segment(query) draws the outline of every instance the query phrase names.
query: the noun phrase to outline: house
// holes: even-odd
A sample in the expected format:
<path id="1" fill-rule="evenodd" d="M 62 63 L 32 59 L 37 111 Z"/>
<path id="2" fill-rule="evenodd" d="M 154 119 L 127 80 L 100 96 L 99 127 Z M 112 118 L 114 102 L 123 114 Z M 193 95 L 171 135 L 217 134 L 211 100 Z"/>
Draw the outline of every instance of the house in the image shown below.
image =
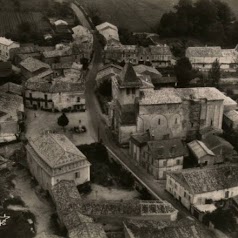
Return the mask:
<path id="1" fill-rule="evenodd" d="M 81 58 L 87 58 L 88 60 L 91 58 L 92 50 L 92 45 L 88 43 L 81 44 L 77 43 L 73 42 L 75 43 L 65 45 L 61 44 L 56 45 L 55 49 L 48 51 L 44 51 L 42 56 L 42 60 L 46 63 L 52 66 L 53 64 L 58 63 L 67 63 L 72 62 L 70 63 L 76 62 L 80 63 Z"/>
<path id="2" fill-rule="evenodd" d="M 26 79 L 42 74 L 42 78 L 48 79 L 52 78 L 53 75 L 53 71 L 51 70 L 49 65 L 37 59 L 30 57 L 26 58 L 28 59 L 23 60 L 20 64 L 20 66 L 22 74 L 25 78 Z"/>
<path id="3" fill-rule="evenodd" d="M 217 163 L 221 163 L 225 161 L 229 161 L 237 154 L 232 145 L 227 141 L 221 137 L 216 135 L 211 134 L 209 135 L 208 135 L 201 139 L 208 148 L 210 150 L 216 155 L 216 161 Z"/>
<path id="4" fill-rule="evenodd" d="M 12 66 L 11 62 L 0 62 L 0 78 L 10 77 L 12 74 L 13 73 Z"/>
<path id="5" fill-rule="evenodd" d="M 152 140 L 154 136 L 148 135 L 148 132 L 144 134 L 135 134 L 131 136 L 130 143 L 130 153 L 133 159 L 139 164 L 150 174 L 156 179 L 166 179 L 166 172 L 170 171 L 183 170 L 183 163 L 184 159 L 188 154 L 186 147 L 180 139 L 160 140 Z"/>
<path id="6" fill-rule="evenodd" d="M 92 218 L 83 214 L 82 213 L 79 205 L 83 202 L 74 181 L 61 180 L 61 181 L 54 185 L 51 193 L 53 200 L 55 204 L 60 223 L 66 228 L 67 232 L 67 237 L 72 238 L 105 238 L 107 237 L 102 225 L 94 222 Z"/>
<path id="7" fill-rule="evenodd" d="M 6 62 L 4 61 L 8 61 L 10 58 L 10 49 L 17 48 L 21 47 L 20 46 L 20 44 L 4 37 L 0 37 L 0 60 Z"/>
<path id="8" fill-rule="evenodd" d="M 193 142 L 188 143 L 188 147 L 190 150 L 192 154 L 195 158 L 197 162 L 197 164 L 202 165 L 200 166 L 212 165 L 216 163 L 216 157 L 214 153 L 209 149 L 208 148 L 203 142 L 198 140 L 191 141 Z"/>
<path id="9" fill-rule="evenodd" d="M 114 25 L 110 23 L 106 22 L 105 22 L 101 24 L 96 26 L 96 30 L 102 35 L 103 35 L 106 40 L 107 41 L 111 39 L 115 39 L 115 40 L 119 41 L 119 39 L 118 28 Z"/>
<path id="10" fill-rule="evenodd" d="M 5 93 L 1 92 L 3 93 L 0 93 L 0 143 L 13 141 L 18 139 L 17 138 L 19 137 L 24 125 L 24 110 L 23 99 L 21 96 Z"/>
<path id="11" fill-rule="evenodd" d="M 62 40 L 67 41 L 71 41 L 72 39 L 72 32 L 67 22 L 63 20 L 59 19 L 60 20 L 56 20 L 53 24 L 54 36 L 56 39 L 60 39 L 62 42 Z"/>
<path id="12" fill-rule="evenodd" d="M 209 71 L 212 67 L 212 65 L 217 59 L 219 63 L 221 70 L 226 71 L 235 71 L 238 65 L 237 66 L 238 60 L 238 55 L 237 48 L 233 49 L 223 49 L 219 46 L 214 46 L 210 47 L 207 46 L 203 47 L 188 47 L 185 54 L 189 59 L 193 67 L 193 68 L 198 69 L 202 71 Z"/>
<path id="13" fill-rule="evenodd" d="M 111 80 L 111 76 L 120 74 L 121 70 L 122 72 L 122 67 L 118 65 L 112 64 L 107 64 L 103 66 L 102 66 L 99 70 L 97 74 L 96 80 L 97 84 L 98 85 L 105 80 Z"/>
<path id="14" fill-rule="evenodd" d="M 229 111 L 225 113 L 224 114 L 224 119 L 223 117 L 224 123 L 224 127 L 228 129 L 234 130 L 238 129 L 238 111 L 234 110 L 230 110 L 232 111 Z"/>
<path id="15" fill-rule="evenodd" d="M 37 80 L 38 79 L 26 82 L 25 89 L 25 103 L 26 107 L 30 108 L 46 110 L 53 111 L 86 111 L 85 102 L 84 89 L 85 91 L 84 83 L 76 83 L 72 82 L 64 81 L 64 77 L 62 80 L 57 78 L 53 81 L 47 82 L 48 81 Z"/>
<path id="16" fill-rule="evenodd" d="M 211 212 L 217 209 L 215 205 L 216 201 L 225 200 L 234 197 L 238 195 L 238 167 L 233 165 L 223 165 L 221 166 L 205 167 L 201 168 L 191 169 L 181 170 L 183 171 L 168 172 L 166 176 L 166 190 L 175 197 L 174 198 L 181 202 L 187 209 L 191 211 L 193 215 L 199 219 L 201 219 L 202 214 L 205 212 Z"/>
<path id="17" fill-rule="evenodd" d="M 35 139 L 29 138 L 29 142 L 26 146 L 27 156 L 27 160 L 30 170 L 32 174 L 36 179 L 39 183 L 42 188 L 51 192 L 52 189 L 55 184 L 62 180 L 71 180 L 75 181 L 76 185 L 82 184 L 86 182 L 90 181 L 90 164 L 85 156 L 65 135 L 61 134 L 53 134 L 47 132 Z"/>
<path id="18" fill-rule="evenodd" d="M 144 220 L 129 219 L 123 223 L 125 236 L 127 238 L 143 238 L 147 237 L 154 238 L 170 238 L 174 237 L 179 238 L 217 238 L 216 234 L 211 231 L 210 229 L 205 227 L 190 217 L 188 218 L 183 218 L 176 221 L 172 222 L 153 220 L 150 221 Z"/>
<path id="19" fill-rule="evenodd" d="M 4 85 L 0 86 L 0 91 L 3 92 L 17 95 L 22 96 L 23 94 L 23 87 L 24 86 L 20 85 L 10 82 L 5 83 Z"/>
<path id="20" fill-rule="evenodd" d="M 104 62 L 107 63 L 113 62 L 122 63 L 122 62 L 129 63 L 129 62 L 135 65 L 141 64 L 150 65 L 157 68 L 165 68 L 174 65 L 173 55 L 172 54 L 168 45 L 151 45 L 147 47 L 143 47 L 134 45 L 123 45 L 119 43 L 117 44 L 110 44 L 108 42 L 104 49 Z"/>
<path id="21" fill-rule="evenodd" d="M 35 58 L 39 60 L 41 59 L 41 56 L 42 52 L 41 48 L 37 45 L 31 44 L 33 45 L 22 45 L 22 46 L 18 48 L 14 48 L 10 50 L 10 58 L 13 63 L 18 66 L 20 63 L 22 61 L 28 58 L 29 57 Z"/>
<path id="22" fill-rule="evenodd" d="M 93 36 L 89 29 L 85 27 L 81 26 L 83 25 L 79 25 L 72 28 L 73 33 L 73 37 L 74 41 L 78 41 L 82 43 L 88 42 L 89 43 L 93 44 Z"/>

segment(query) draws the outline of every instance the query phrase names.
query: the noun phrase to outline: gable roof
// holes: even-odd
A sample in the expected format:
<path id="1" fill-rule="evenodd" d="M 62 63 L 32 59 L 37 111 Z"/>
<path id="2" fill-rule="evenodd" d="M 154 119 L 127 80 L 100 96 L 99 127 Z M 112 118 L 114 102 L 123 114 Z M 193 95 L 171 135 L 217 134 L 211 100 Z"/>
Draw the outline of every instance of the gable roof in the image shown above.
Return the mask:
<path id="1" fill-rule="evenodd" d="M 197 140 L 195 140 L 189 143 L 188 144 L 189 149 L 190 149 L 196 158 L 198 159 L 202 158 L 207 155 L 214 156 L 216 155 L 203 143 L 204 142 Z"/>
<path id="2" fill-rule="evenodd" d="M 148 143 L 148 151 L 155 160 L 158 159 L 165 159 L 174 158 L 187 155 L 187 151 L 185 146 L 180 139 L 168 139 L 170 140 L 166 140 L 150 141 Z"/>
<path id="3" fill-rule="evenodd" d="M 189 57 L 214 57 L 218 58 L 222 57 L 222 50 L 220 46 L 211 47 L 207 46 L 203 47 L 188 47 L 186 51 L 186 56 Z"/>
<path id="4" fill-rule="evenodd" d="M 1 92 L 9 93 L 14 94 L 21 96 L 23 92 L 23 86 L 10 82 L 8 82 L 1 86 L 0 87 Z"/>
<path id="5" fill-rule="evenodd" d="M 103 23 L 98 25 L 97 24 L 96 28 L 98 31 L 103 30 L 106 28 L 111 28 L 117 31 L 118 30 L 116 26 L 110 23 L 106 22 Z"/>
<path id="6" fill-rule="evenodd" d="M 54 168 L 62 166 L 70 163 L 77 162 L 84 160 L 87 160 L 84 154 L 79 150 L 77 148 L 65 135 L 61 134 L 59 134 L 45 133 L 45 134 L 41 136 L 34 140 L 29 140 L 29 143 L 33 148 L 46 163 L 52 168 Z"/>
<path id="7" fill-rule="evenodd" d="M 232 111 L 229 111 L 225 113 L 224 112 L 224 116 L 231 120 L 233 122 L 238 122 L 238 111 L 234 110 L 230 110 Z"/>
<path id="8" fill-rule="evenodd" d="M 20 64 L 21 66 L 30 72 L 35 72 L 40 69 L 45 68 L 45 69 L 49 69 L 50 67 L 49 65 L 37 59 L 32 57 L 28 57 L 27 59 L 23 60 Z"/>
<path id="9" fill-rule="evenodd" d="M 190 169 L 186 169 L 181 171 L 172 172 L 168 172 L 169 175 L 184 186 L 193 194 L 199 194 L 216 191 L 227 189 L 235 187 L 238 187 L 238 166 L 234 165 L 224 165 L 220 166 L 217 166 L 201 168 Z"/>
<path id="10" fill-rule="evenodd" d="M 120 74 L 119 79 L 119 83 L 120 87 L 139 87 L 141 86 L 141 82 L 138 77 L 137 77 L 135 72 L 133 68 L 131 63 L 127 63 L 124 67 Z"/>

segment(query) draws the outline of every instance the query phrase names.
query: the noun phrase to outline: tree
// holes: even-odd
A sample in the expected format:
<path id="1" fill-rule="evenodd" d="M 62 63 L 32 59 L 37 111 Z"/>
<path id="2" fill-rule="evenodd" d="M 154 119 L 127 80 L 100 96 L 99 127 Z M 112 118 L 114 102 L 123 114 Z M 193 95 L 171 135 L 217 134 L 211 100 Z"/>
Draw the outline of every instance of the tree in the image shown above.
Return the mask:
<path id="1" fill-rule="evenodd" d="M 178 82 L 178 86 L 181 87 L 187 87 L 189 83 L 193 78 L 193 74 L 192 67 L 191 63 L 187 57 L 182 57 L 184 58 L 179 59 L 176 64 L 175 68 L 175 72 Z"/>
<path id="2" fill-rule="evenodd" d="M 212 83 L 213 84 L 217 87 L 219 85 L 220 77 L 221 77 L 220 66 L 219 62 L 217 59 L 213 62 L 212 67 L 209 72 L 209 79 L 211 79 Z"/>
<path id="3" fill-rule="evenodd" d="M 66 113 L 62 113 L 62 114 L 58 119 L 58 125 L 62 127 L 63 127 L 64 130 L 65 126 L 67 126 L 69 122 L 69 121 L 66 115 L 64 114 Z"/>

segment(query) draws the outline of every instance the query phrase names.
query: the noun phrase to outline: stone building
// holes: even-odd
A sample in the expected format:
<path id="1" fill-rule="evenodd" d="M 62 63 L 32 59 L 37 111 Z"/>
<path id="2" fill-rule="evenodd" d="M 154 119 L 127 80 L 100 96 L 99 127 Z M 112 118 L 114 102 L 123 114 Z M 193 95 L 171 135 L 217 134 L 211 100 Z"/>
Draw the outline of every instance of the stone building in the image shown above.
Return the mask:
<path id="1" fill-rule="evenodd" d="M 230 110 L 232 111 L 229 111 L 225 113 L 224 114 L 224 128 L 232 130 L 234 130 L 238 129 L 238 111 L 234 110 Z"/>
<path id="2" fill-rule="evenodd" d="M 198 69 L 202 71 L 209 71 L 212 67 L 213 61 L 218 60 L 220 67 L 223 71 L 233 71 L 235 72 L 238 65 L 238 54 L 237 47 L 234 49 L 223 49 L 219 46 L 215 46 L 211 47 L 206 46 L 204 47 L 188 47 L 186 51 L 186 57 L 188 57 L 193 67 L 193 68 Z"/>
<path id="3" fill-rule="evenodd" d="M 101 24 L 96 26 L 96 30 L 102 35 L 103 35 L 106 40 L 107 41 L 111 39 L 113 39 L 119 41 L 118 28 L 114 25 L 110 23 L 106 22 L 105 22 Z"/>
<path id="4" fill-rule="evenodd" d="M 12 94 L 2 92 L 1 94 L 0 92 L 0 143 L 13 141 L 17 139 L 19 137 L 21 132 L 23 128 L 22 127 L 24 124 L 24 109 L 23 98 L 20 96 Z"/>
<path id="5" fill-rule="evenodd" d="M 30 170 L 32 174 L 36 179 L 39 183 L 42 188 L 51 192 L 52 187 L 57 183 L 62 180 L 71 180 L 75 181 L 76 185 L 82 184 L 86 182 L 90 181 L 90 164 L 84 154 L 79 150 L 76 147 L 66 136 L 62 134 L 58 134 L 44 133 L 44 134 L 35 139 L 30 139 L 26 146 L 27 154 L 27 160 Z"/>
<path id="6" fill-rule="evenodd" d="M 10 50 L 15 48 L 19 48 L 20 46 L 20 44 L 4 37 L 0 37 L 0 60 L 6 62 L 4 61 L 8 61 L 10 58 Z"/>
<path id="7" fill-rule="evenodd" d="M 109 42 L 105 47 L 104 50 L 104 59 L 105 63 L 116 62 L 120 63 L 122 62 L 129 63 L 129 62 L 133 64 L 134 65 L 143 64 L 147 65 L 148 64 L 153 66 L 154 67 L 159 68 L 163 68 L 171 66 L 174 64 L 173 56 L 168 45 L 151 45 L 147 47 L 143 47 L 134 45 L 122 45 L 119 41 L 117 44 Z"/>
<path id="8" fill-rule="evenodd" d="M 116 135 L 120 144 L 128 143 L 131 134 L 137 132 L 142 133 L 148 130 L 153 134 L 156 140 L 176 138 L 181 138 L 191 140 L 195 139 L 203 134 L 205 130 L 221 131 L 222 127 L 223 111 L 232 109 L 237 106 L 235 102 L 215 88 L 161 88 L 159 91 L 152 88 L 145 90 L 141 88 L 143 84 L 129 63 L 127 64 L 122 71 L 120 75 L 112 76 L 112 94 L 113 102 L 111 107 L 110 118 L 111 122 L 110 124 Z"/>
<path id="9" fill-rule="evenodd" d="M 191 211 L 193 215 L 199 219 L 201 219 L 202 213 L 207 212 L 211 212 L 216 210 L 215 201 L 226 200 L 233 197 L 238 196 L 238 167 L 233 165 L 223 165 L 221 166 L 206 167 L 204 168 L 188 169 L 180 171 L 172 172 L 167 173 L 166 184 L 166 190 L 173 195 L 175 199 L 179 200 L 187 209 Z"/>
<path id="10" fill-rule="evenodd" d="M 183 170 L 183 165 L 184 159 L 188 154 L 186 147 L 180 139 L 160 140 L 153 140 L 153 136 L 147 133 L 141 134 L 135 134 L 131 136 L 130 141 L 130 146 L 129 150 L 133 160 L 143 168 L 156 179 L 166 179 L 166 172 L 171 171 Z"/>
<path id="11" fill-rule="evenodd" d="M 51 79 L 53 76 L 53 72 L 48 64 L 45 63 L 37 59 L 32 57 L 29 57 L 24 60 L 20 62 L 20 66 L 21 72 L 24 78 L 27 79 L 37 76 L 42 78 L 43 79 Z"/>
<path id="12" fill-rule="evenodd" d="M 45 82 L 39 81 L 27 82 L 25 86 L 25 103 L 26 107 L 36 109 L 40 109 L 52 111 L 61 111 L 65 110 L 70 111 L 86 111 L 84 92 L 85 88 L 83 83 L 73 83 L 65 81 L 58 79 L 53 80 L 55 81 L 48 81 L 50 82 L 44 81 Z"/>

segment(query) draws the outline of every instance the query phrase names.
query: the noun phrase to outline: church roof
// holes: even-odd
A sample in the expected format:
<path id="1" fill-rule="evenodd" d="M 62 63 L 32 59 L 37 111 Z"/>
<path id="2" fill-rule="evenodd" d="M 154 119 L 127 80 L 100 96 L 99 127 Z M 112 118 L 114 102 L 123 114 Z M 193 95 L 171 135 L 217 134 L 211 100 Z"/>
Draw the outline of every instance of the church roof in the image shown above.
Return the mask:
<path id="1" fill-rule="evenodd" d="M 127 64 L 126 64 L 121 72 L 119 82 L 120 87 L 139 87 L 141 86 L 141 82 L 139 78 L 137 77 L 135 72 L 131 64 L 129 63 Z"/>

